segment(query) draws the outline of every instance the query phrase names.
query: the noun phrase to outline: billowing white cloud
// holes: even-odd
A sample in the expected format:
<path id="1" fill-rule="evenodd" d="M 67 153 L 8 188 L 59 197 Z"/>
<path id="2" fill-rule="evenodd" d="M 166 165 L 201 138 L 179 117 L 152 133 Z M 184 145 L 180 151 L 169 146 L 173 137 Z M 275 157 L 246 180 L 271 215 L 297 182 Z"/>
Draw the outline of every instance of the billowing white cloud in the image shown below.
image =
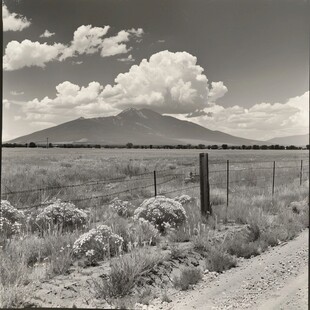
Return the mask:
<path id="1" fill-rule="evenodd" d="M 26 28 L 30 26 L 31 22 L 27 20 L 27 18 L 22 16 L 15 13 L 10 13 L 6 5 L 2 4 L 2 9 L 3 27 L 3 31 L 21 31 Z"/>
<path id="2" fill-rule="evenodd" d="M 249 108 L 245 108 L 237 105 L 232 107 L 225 108 L 219 105 L 214 105 L 204 109 L 205 115 L 191 118 L 192 121 L 213 130 L 219 130 L 234 135 L 247 138 L 265 140 L 276 137 L 304 134 L 309 131 L 309 90 L 303 94 L 289 99 L 284 103 L 259 103 Z M 185 119 L 184 115 L 178 115 L 178 118 Z"/>
<path id="3" fill-rule="evenodd" d="M 140 108 L 147 107 L 161 113 L 177 113 L 188 114 L 192 117 L 199 115 L 204 115 L 203 109 L 208 107 L 208 98 L 209 90 L 207 77 L 203 73 L 203 68 L 197 65 L 197 58 L 185 52 L 174 53 L 167 51 L 163 51 L 151 56 L 149 60 L 143 59 L 139 65 L 133 65 L 127 73 L 117 75 L 114 86 L 108 84 L 104 87 L 97 82 L 92 82 L 86 87 L 81 87 L 67 81 L 56 86 L 57 95 L 53 99 L 46 97 L 40 100 L 37 98 L 24 104 L 24 111 L 31 119 L 35 119 L 36 115 L 43 115 L 54 118 L 58 117 L 62 119 L 67 116 L 73 117 L 73 115 L 90 117 L 93 116 L 99 116 L 116 113 L 128 107 L 135 107 Z"/>
<path id="4" fill-rule="evenodd" d="M 101 46 L 102 47 L 100 55 L 103 57 L 113 56 L 115 55 L 122 54 L 126 53 L 132 49 L 128 48 L 126 44 L 124 43 L 129 41 L 130 32 L 122 30 L 115 36 L 104 39 Z"/>
<path id="5" fill-rule="evenodd" d="M 91 82 L 87 87 L 82 87 L 67 81 L 66 81 L 56 86 L 56 97 L 54 98 L 45 97 L 41 100 L 36 98 L 28 102 L 25 102 L 21 109 L 25 115 L 25 119 L 33 121 L 37 121 L 52 122 L 50 121 L 61 122 L 66 121 L 80 116 L 89 117 L 95 117 L 101 115 L 114 114 L 117 110 L 101 100 L 100 93 L 103 87 L 97 82 Z"/>
<path id="6" fill-rule="evenodd" d="M 98 51 L 102 44 L 103 38 L 107 33 L 110 27 L 111 26 L 97 27 L 92 27 L 92 25 L 81 25 L 74 33 L 73 39 L 70 45 L 63 53 L 60 59 L 65 59 L 73 56 L 79 54 L 79 55 L 84 54 L 92 54 Z"/>
<path id="7" fill-rule="evenodd" d="M 133 48 L 126 46 L 132 37 L 139 38 L 143 35 L 143 30 L 140 28 L 136 29 L 124 30 L 119 31 L 117 35 L 108 38 L 104 38 L 111 26 L 97 27 L 92 27 L 92 25 L 81 25 L 74 33 L 73 39 L 69 45 L 65 45 L 58 43 L 51 45 L 45 43 L 33 42 L 29 40 L 25 40 L 21 42 L 13 41 L 9 42 L 5 50 L 5 54 L 3 58 L 4 70 L 9 71 L 20 69 L 20 68 L 33 66 L 44 67 L 46 63 L 53 61 L 62 61 L 68 58 L 84 54 L 92 54 L 100 52 L 101 57 L 108 57 L 129 52 Z M 40 37 L 45 37 L 53 35 L 47 29 L 44 34 Z M 131 57 L 128 57 L 128 61 L 130 61 Z"/>
<path id="8" fill-rule="evenodd" d="M 226 86 L 224 85 L 222 81 L 218 81 L 220 82 L 212 82 L 211 85 L 212 87 L 209 93 L 209 101 L 212 103 L 216 101 L 218 99 L 222 97 L 226 94 L 228 90 Z"/>
<path id="9" fill-rule="evenodd" d="M 5 54 L 3 57 L 3 66 L 4 70 L 9 71 L 16 70 L 25 67 L 37 66 L 43 68 L 49 62 L 58 59 L 65 47 L 64 45 L 56 43 L 52 45 L 49 45 L 46 43 L 33 42 L 27 39 L 19 43 L 18 41 L 12 41 L 8 43 L 5 50 Z"/>
<path id="10" fill-rule="evenodd" d="M 45 32 L 39 36 L 42 38 L 48 38 L 55 35 L 56 34 L 49 31 L 50 30 L 45 30 Z"/>
<path id="11" fill-rule="evenodd" d="M 208 80 L 206 76 L 203 72 L 203 68 L 197 65 L 197 58 L 186 52 L 177 52 L 175 53 L 165 50 L 151 56 L 149 60 L 143 59 L 139 65 L 133 65 L 128 72 L 120 74 L 116 77 L 114 86 L 108 85 L 105 87 L 101 95 L 104 100 L 117 108 L 122 109 L 133 106 L 140 108 L 148 107 L 162 113 L 190 113 L 195 111 L 204 109 L 208 104 L 208 97 L 209 91 Z"/>

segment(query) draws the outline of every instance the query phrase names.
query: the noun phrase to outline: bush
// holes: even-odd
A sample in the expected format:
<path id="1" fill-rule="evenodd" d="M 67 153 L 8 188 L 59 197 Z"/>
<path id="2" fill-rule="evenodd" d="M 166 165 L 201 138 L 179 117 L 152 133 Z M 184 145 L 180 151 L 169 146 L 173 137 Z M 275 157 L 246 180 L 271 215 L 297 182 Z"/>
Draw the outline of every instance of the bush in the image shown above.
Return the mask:
<path id="1" fill-rule="evenodd" d="M 179 227 L 186 222 L 186 213 L 184 209 L 180 203 L 172 199 L 163 196 L 159 196 L 154 198 L 148 199 L 143 202 L 140 207 L 136 209 L 134 214 L 136 218 L 143 218 L 148 221 L 154 224 L 157 229 L 161 232 L 164 233 L 169 226 L 175 228 Z"/>
<path id="2" fill-rule="evenodd" d="M 179 204 L 180 202 L 182 206 L 193 201 L 195 199 L 189 196 L 184 194 L 185 195 L 178 196 L 180 197 L 175 197 L 174 200 L 179 202 Z"/>
<path id="3" fill-rule="evenodd" d="M 127 201 L 123 201 L 117 198 L 116 198 L 112 200 L 110 206 L 109 204 L 109 208 L 110 208 L 120 216 L 123 217 L 127 218 L 133 216 L 135 208 L 135 206 L 129 202 Z"/>
<path id="4" fill-rule="evenodd" d="M 110 227 L 105 225 L 101 225 L 96 228 L 92 229 L 88 232 L 82 235 L 74 242 L 73 249 L 73 253 L 78 257 L 84 257 L 92 264 L 97 262 L 97 260 L 103 259 L 107 256 L 112 256 L 117 254 L 122 245 L 123 239 L 118 235 L 113 233 Z"/>
<path id="5" fill-rule="evenodd" d="M 211 271 L 222 272 L 236 266 L 237 264 L 235 258 L 228 253 L 227 252 L 224 248 L 223 246 L 217 245 L 207 246 L 207 258 L 206 256 L 207 268 Z"/>
<path id="6" fill-rule="evenodd" d="M 99 298 L 103 298 L 109 302 L 110 298 L 120 297 L 125 296 L 131 292 L 135 285 L 141 277 L 143 275 L 150 271 L 153 267 L 163 260 L 163 259 L 158 253 L 154 252 L 150 252 L 145 249 L 139 249 L 123 256 L 115 259 L 111 261 L 111 271 L 109 277 L 101 280 L 98 282 L 94 281 L 96 293 Z"/>
<path id="7" fill-rule="evenodd" d="M 23 212 L 18 210 L 12 206 L 9 202 L 5 200 L 1 200 L 0 217 L 0 236 L 6 238 L 19 233 L 21 232 L 22 223 L 25 218 L 25 216 Z"/>
<path id="8" fill-rule="evenodd" d="M 77 208 L 76 208 L 74 204 L 70 203 L 61 202 L 58 198 L 57 200 L 52 201 L 50 205 L 48 206 L 37 216 L 36 221 L 37 225 L 43 230 L 48 229 L 52 229 L 56 228 L 57 229 L 61 228 L 62 230 L 71 231 L 75 229 L 81 228 L 85 226 L 87 219 L 87 214 L 83 211 Z"/>
<path id="9" fill-rule="evenodd" d="M 200 269 L 195 267 L 185 267 L 181 272 L 180 276 L 178 277 L 174 277 L 173 280 L 174 286 L 181 289 L 182 290 L 188 290 L 189 286 L 198 283 L 202 278 L 202 273 Z"/>

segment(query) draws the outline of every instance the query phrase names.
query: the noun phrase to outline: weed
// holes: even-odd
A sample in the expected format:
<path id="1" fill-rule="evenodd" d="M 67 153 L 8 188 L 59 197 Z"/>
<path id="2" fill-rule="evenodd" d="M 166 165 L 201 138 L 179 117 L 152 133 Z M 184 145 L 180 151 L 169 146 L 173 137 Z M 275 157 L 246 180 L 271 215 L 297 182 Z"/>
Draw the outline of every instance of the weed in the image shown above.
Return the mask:
<path id="1" fill-rule="evenodd" d="M 183 269 L 182 269 L 180 275 L 173 278 L 173 282 L 175 287 L 180 289 L 183 290 L 188 290 L 190 286 L 195 284 L 199 282 L 202 278 L 202 272 L 199 268 L 193 267 L 187 267 Z"/>
<path id="2" fill-rule="evenodd" d="M 157 264 L 164 259 L 155 252 L 148 251 L 147 249 L 139 249 L 125 255 L 121 257 L 113 259 L 111 262 L 111 271 L 109 276 L 107 279 L 103 279 L 100 283 L 95 281 L 95 287 L 98 297 L 103 298 L 107 300 L 113 297 L 121 297 L 129 294 L 134 287 L 137 281 L 140 277 L 148 272 Z"/>

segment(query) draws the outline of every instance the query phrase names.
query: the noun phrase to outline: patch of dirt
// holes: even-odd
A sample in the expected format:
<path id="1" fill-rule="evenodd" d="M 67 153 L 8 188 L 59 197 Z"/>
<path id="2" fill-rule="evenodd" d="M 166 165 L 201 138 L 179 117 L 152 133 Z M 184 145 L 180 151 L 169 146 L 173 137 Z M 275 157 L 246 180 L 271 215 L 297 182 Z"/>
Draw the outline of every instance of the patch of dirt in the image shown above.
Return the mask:
<path id="1" fill-rule="evenodd" d="M 69 270 L 67 274 L 54 277 L 53 279 L 35 282 L 32 286 L 32 293 L 24 306 L 31 307 L 54 307 L 103 308 L 111 307 L 102 299 L 97 299 L 93 286 L 93 280 L 98 280 L 108 275 L 110 270 L 110 265 L 109 261 L 105 261 L 94 267 L 80 267 L 76 262 Z M 173 287 L 172 279 L 174 275 L 178 275 L 181 269 L 187 266 L 191 266 L 198 267 L 205 271 L 205 259 L 201 254 L 193 251 L 193 244 L 189 242 L 177 243 L 181 254 L 177 257 L 166 260 L 154 267 L 148 274 L 141 277 L 134 291 L 139 292 L 142 288 L 151 287 L 154 294 L 160 295 L 162 291 Z M 236 225 L 232 224 L 228 226 L 219 225 L 216 230 L 211 233 L 211 237 L 217 240 L 223 240 L 226 236 L 235 234 L 247 228 L 243 225 Z M 160 251 L 163 256 L 170 254 L 170 248 L 164 250 L 159 247 L 150 247 L 155 251 Z M 215 278 L 217 273 L 208 273 L 209 280 Z"/>

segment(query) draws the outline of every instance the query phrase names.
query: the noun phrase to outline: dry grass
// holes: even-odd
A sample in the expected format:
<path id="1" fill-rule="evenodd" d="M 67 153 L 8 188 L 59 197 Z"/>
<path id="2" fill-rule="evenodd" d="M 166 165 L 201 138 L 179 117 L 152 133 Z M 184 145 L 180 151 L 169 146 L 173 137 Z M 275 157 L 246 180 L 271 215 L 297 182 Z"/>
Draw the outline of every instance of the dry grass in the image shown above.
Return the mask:
<path id="1" fill-rule="evenodd" d="M 188 290 L 190 286 L 198 283 L 202 278 L 202 270 L 196 267 L 185 267 L 185 268 L 181 270 L 180 275 L 173 278 L 173 282 L 175 287 L 180 289 L 181 290 Z"/>
<path id="2" fill-rule="evenodd" d="M 166 237 L 155 238 L 153 244 L 160 243 L 192 241 L 196 251 L 205 254 L 209 271 L 221 272 L 237 265 L 234 256 L 250 257 L 259 254 L 268 247 L 293 238 L 305 227 L 309 227 L 309 208 L 290 208 L 291 201 L 302 201 L 307 197 L 309 183 L 305 182 L 300 187 L 298 176 L 299 164 L 293 169 L 277 171 L 275 197 L 271 197 L 271 179 L 257 180 L 262 177 L 271 175 L 271 163 L 255 163 L 256 160 L 277 160 L 279 165 L 286 166 L 287 162 L 279 163 L 283 159 L 297 160 L 306 153 L 299 151 L 286 152 L 254 151 L 209 151 L 212 164 L 210 170 L 225 170 L 226 165 L 225 160 L 229 157 L 231 161 L 253 160 L 253 164 L 231 164 L 231 181 L 244 180 L 230 186 L 228 213 L 226 214 L 226 171 L 210 173 L 211 184 L 224 183 L 211 186 L 211 199 L 214 215 L 205 222 L 200 213 L 199 188 L 177 191 L 182 187 L 198 185 L 198 183 L 183 184 L 184 175 L 172 182 L 158 186 L 158 193 L 176 191 L 166 196 L 173 197 L 186 194 L 197 199 L 184 206 L 188 217 L 186 225 L 169 233 Z M 168 173 L 158 173 L 158 182 L 167 179 L 166 174 L 198 172 L 198 150 L 102 150 L 48 149 L 3 149 L 3 160 L 2 191 L 27 190 L 26 183 L 33 188 L 64 185 L 116 178 L 120 178 L 127 182 L 91 185 L 37 192 L 6 197 L 14 206 L 23 207 L 56 197 L 73 199 L 108 194 L 129 189 L 118 198 L 136 199 L 132 202 L 137 206 L 146 198 L 153 195 L 153 176 L 138 180 L 137 176 L 147 171 L 168 169 Z M 0 307 L 15 307 L 23 303 L 33 277 L 33 268 L 41 268 L 44 278 L 66 273 L 72 262 L 71 245 L 83 231 L 62 234 L 58 233 L 46 233 L 41 236 L 34 235 L 30 226 L 22 239 L 7 240 L 5 245 L 0 251 Z M 103 298 L 114 298 L 116 307 L 127 306 L 135 301 L 124 297 L 132 291 L 140 277 L 147 272 L 162 259 L 147 249 L 136 249 L 131 253 L 111 260 L 111 277 L 96 284 L 97 292 Z M 76 206 L 91 211 L 87 229 L 102 223 L 110 225 L 114 232 L 122 236 L 124 240 L 124 250 L 127 251 L 126 244 L 149 239 L 148 231 L 143 231 L 129 219 L 114 216 L 107 208 L 109 198 L 79 201 Z M 219 223 L 225 223 L 227 215 L 229 221 L 249 225 L 249 232 L 239 238 L 227 239 L 221 244 L 210 243 L 211 236 L 209 230 L 216 229 Z M 172 257 L 180 257 L 181 253 L 177 245 L 170 249 Z M 184 288 L 189 283 L 195 281 L 184 271 Z M 150 296 L 146 290 L 139 298 L 147 303 Z M 243 168 L 260 168 L 259 170 L 241 171 L 232 171 Z M 151 187 L 134 190 L 130 189 L 147 185 Z M 198 271 L 193 278 L 199 279 Z"/>
<path id="3" fill-rule="evenodd" d="M 147 273 L 156 265 L 164 259 L 164 258 L 154 251 L 150 251 L 149 249 L 138 249 L 121 257 L 111 260 L 111 270 L 109 278 L 98 281 L 94 281 L 96 291 L 98 298 L 103 298 L 109 302 L 111 298 L 121 297 L 129 294 L 132 290 L 141 276 Z"/>

